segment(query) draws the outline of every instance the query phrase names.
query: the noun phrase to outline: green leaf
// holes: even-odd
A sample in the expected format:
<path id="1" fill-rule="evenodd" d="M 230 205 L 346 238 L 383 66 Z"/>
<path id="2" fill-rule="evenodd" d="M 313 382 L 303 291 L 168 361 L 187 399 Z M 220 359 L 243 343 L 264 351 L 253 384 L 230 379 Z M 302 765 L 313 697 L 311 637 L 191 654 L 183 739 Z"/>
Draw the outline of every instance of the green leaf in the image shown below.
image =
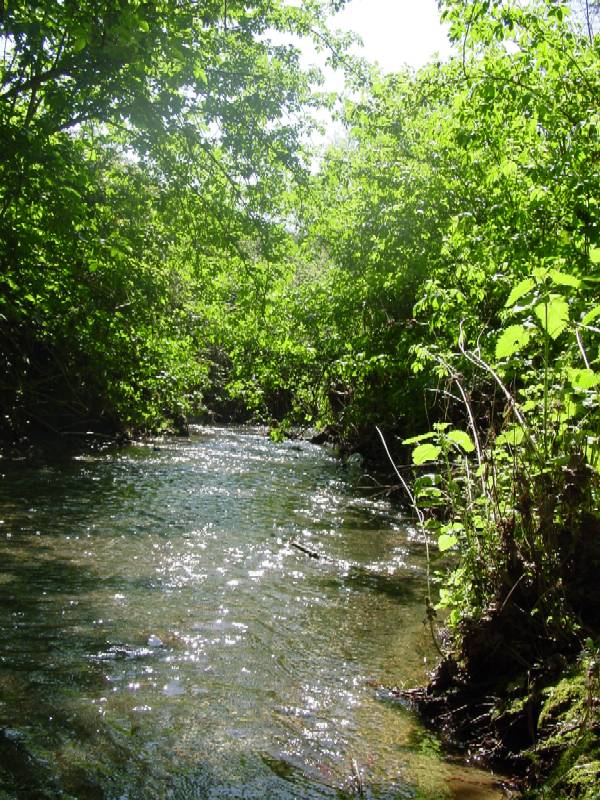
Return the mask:
<path id="1" fill-rule="evenodd" d="M 559 270 L 552 269 L 549 273 L 552 283 L 563 286 L 571 286 L 577 288 L 581 285 L 581 281 L 577 278 L 569 274 L 558 271 Z"/>
<path id="2" fill-rule="evenodd" d="M 207 75 L 205 70 L 198 64 L 194 66 L 194 74 L 195 78 L 205 84 L 207 83 Z"/>
<path id="3" fill-rule="evenodd" d="M 429 462 L 437 460 L 441 452 L 442 448 L 438 446 L 430 444 L 424 444 L 417 447 L 413 450 L 412 457 L 413 463 L 416 465 L 420 465 Z"/>
<path id="4" fill-rule="evenodd" d="M 414 488 L 415 494 L 426 489 L 434 487 L 439 483 L 439 476 L 434 473 L 428 473 L 418 477 L 414 482 Z"/>
<path id="5" fill-rule="evenodd" d="M 422 509 L 442 506 L 448 504 L 441 490 L 434 487 L 429 487 L 423 489 L 416 494 L 417 502 L 420 508 Z"/>
<path id="6" fill-rule="evenodd" d="M 569 393 L 565 393 L 558 410 L 557 420 L 558 424 L 562 426 L 580 415 L 582 407 L 580 403 L 576 402 L 573 395 Z"/>
<path id="7" fill-rule="evenodd" d="M 531 278 L 526 278 L 518 283 L 512 290 L 505 304 L 505 307 L 511 307 L 522 297 L 532 290 L 535 285 L 535 281 Z"/>
<path id="8" fill-rule="evenodd" d="M 599 316 L 600 316 L 600 305 L 595 307 L 582 318 L 581 324 L 587 325 Z"/>
<path id="9" fill-rule="evenodd" d="M 585 448 L 585 454 L 587 462 L 592 466 L 595 470 L 600 472 L 600 447 L 598 447 L 597 441 L 592 441 L 587 444 Z"/>
<path id="10" fill-rule="evenodd" d="M 574 389 L 586 390 L 595 387 L 600 381 L 600 374 L 591 369 L 569 369 L 568 372 L 569 381 Z"/>
<path id="11" fill-rule="evenodd" d="M 459 430 L 452 430 L 447 435 L 448 439 L 468 453 L 473 452 L 475 448 L 470 436 L 466 432 Z"/>
<path id="12" fill-rule="evenodd" d="M 537 317 L 543 329 L 552 339 L 556 339 L 564 330 L 567 326 L 569 319 L 569 308 L 567 302 L 560 295 L 551 295 L 547 302 L 543 302 L 537 305 L 534 310 Z"/>
<path id="13" fill-rule="evenodd" d="M 435 437 L 437 433 L 431 432 L 427 433 L 405 439 L 403 440 L 403 444 L 416 444 L 420 442 L 428 440 Z"/>
<path id="14" fill-rule="evenodd" d="M 497 359 L 507 358 L 520 350 L 527 345 L 531 337 L 531 332 L 522 325 L 511 325 L 502 332 L 496 344 L 495 354 Z"/>
<path id="15" fill-rule="evenodd" d="M 73 50 L 77 53 L 82 51 L 88 44 L 88 37 L 85 34 L 78 36 L 75 40 L 73 44 Z"/>
<path id="16" fill-rule="evenodd" d="M 502 445 L 506 444 L 510 446 L 515 447 L 521 444 L 524 438 L 524 430 L 519 426 L 514 426 L 497 436 L 495 442 L 498 445 Z"/>
<path id="17" fill-rule="evenodd" d="M 438 541 L 438 547 L 440 552 L 444 552 L 454 547 L 458 543 L 458 539 L 455 535 L 443 533 L 439 536 Z"/>
<path id="18" fill-rule="evenodd" d="M 147 33 L 151 30 L 150 29 L 149 23 L 145 20 L 139 20 L 139 29 L 143 32 Z"/>
<path id="19" fill-rule="evenodd" d="M 435 431 L 442 432 L 446 430 L 450 427 L 450 423 L 446 422 L 436 422 L 433 426 Z"/>
<path id="20" fill-rule="evenodd" d="M 600 263 L 600 247 L 592 247 L 594 248 L 590 248 L 590 254 L 589 252 L 591 262 L 596 264 Z"/>

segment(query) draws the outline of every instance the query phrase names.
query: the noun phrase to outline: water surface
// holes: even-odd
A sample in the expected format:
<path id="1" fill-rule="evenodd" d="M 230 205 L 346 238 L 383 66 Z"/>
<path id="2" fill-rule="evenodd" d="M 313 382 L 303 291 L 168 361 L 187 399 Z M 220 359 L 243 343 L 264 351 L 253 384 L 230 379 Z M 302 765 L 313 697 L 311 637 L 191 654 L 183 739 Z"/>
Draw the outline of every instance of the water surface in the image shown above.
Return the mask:
<path id="1" fill-rule="evenodd" d="M 95 798 L 111 800 L 254 798 L 317 800 L 357 795 L 380 799 L 492 800 L 501 797 L 493 776 L 444 759 L 438 741 L 380 687 L 421 683 L 435 659 L 424 623 L 425 569 L 423 548 L 414 529 L 384 500 L 360 491 L 360 475 L 343 467 L 325 450 L 306 443 L 273 443 L 260 431 L 200 427 L 189 440 L 171 439 L 137 443 L 122 449 L 92 449 L 33 460 L 0 460 L 0 782 L 0 798 Z M 294 542 L 323 556 L 315 560 L 293 546 Z"/>

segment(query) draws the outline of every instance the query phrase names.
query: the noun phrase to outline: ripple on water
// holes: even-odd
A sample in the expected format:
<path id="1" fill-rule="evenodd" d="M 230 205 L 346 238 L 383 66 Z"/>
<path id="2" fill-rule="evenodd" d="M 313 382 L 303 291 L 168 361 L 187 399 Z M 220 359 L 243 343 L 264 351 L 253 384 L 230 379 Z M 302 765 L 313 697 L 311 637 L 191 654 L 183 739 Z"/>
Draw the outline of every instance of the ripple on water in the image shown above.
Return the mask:
<path id="1" fill-rule="evenodd" d="M 0 490 L 0 727 L 23 732 L 22 752 L 53 765 L 53 779 L 72 795 L 118 798 L 258 798 L 320 800 L 354 792 L 360 776 L 367 797 L 489 800 L 500 797 L 490 776 L 444 760 L 439 745 L 406 711 L 379 693 L 377 686 L 421 682 L 433 656 L 423 623 L 424 555 L 420 537 L 386 501 L 363 494 L 353 484 L 361 476 L 344 470 L 327 451 L 307 443 L 273 443 L 260 431 L 202 427 L 189 440 L 157 439 L 116 450 L 80 452 L 52 463 L 4 462 Z M 301 541 L 322 556 L 314 560 L 291 545 Z"/>

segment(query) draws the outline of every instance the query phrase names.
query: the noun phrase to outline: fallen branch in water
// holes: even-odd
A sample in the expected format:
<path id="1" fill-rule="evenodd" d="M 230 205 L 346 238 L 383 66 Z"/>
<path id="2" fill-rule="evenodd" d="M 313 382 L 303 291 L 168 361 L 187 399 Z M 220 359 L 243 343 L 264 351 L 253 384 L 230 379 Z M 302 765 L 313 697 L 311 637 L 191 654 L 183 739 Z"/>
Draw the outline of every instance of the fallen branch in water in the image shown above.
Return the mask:
<path id="1" fill-rule="evenodd" d="M 320 559 L 323 557 L 317 551 L 311 550 L 295 541 L 291 541 L 291 546 L 304 553 L 310 557 L 314 559 Z"/>

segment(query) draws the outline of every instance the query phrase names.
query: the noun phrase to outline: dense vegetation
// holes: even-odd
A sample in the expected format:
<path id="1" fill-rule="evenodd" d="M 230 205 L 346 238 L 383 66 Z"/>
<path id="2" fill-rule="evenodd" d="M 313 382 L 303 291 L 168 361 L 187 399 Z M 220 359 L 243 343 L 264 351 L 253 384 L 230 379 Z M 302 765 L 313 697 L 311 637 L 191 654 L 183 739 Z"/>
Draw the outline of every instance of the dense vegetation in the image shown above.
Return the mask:
<path id="1" fill-rule="evenodd" d="M 300 71 L 294 37 L 313 36 L 335 56 L 336 43 L 323 27 L 324 3 L 314 2 L 292 9 L 279 2 L 127 3 L 90 1 L 85 3 L 11 2 L 0 9 L 2 64 L 0 95 L 0 322 L 2 333 L 1 424 L 4 435 L 20 437 L 32 427 L 57 431 L 153 428 L 170 419 L 178 420 L 201 404 L 211 365 L 218 362 L 220 319 L 233 305 L 240 312 L 265 292 L 284 260 L 284 233 L 280 226 L 288 188 L 303 166 L 301 142 L 316 76 Z"/>
<path id="2" fill-rule="evenodd" d="M 383 453 L 378 428 L 394 457 L 411 459 L 416 479 L 405 484 L 422 524 L 452 561 L 439 592 L 456 637 L 437 687 L 464 702 L 459 686 L 478 685 L 479 736 L 494 729 L 496 754 L 529 747 L 543 775 L 553 760 L 534 744 L 538 730 L 559 731 L 546 703 L 567 662 L 575 665 L 579 712 L 556 791 L 583 796 L 598 769 L 597 720 L 600 537 L 598 471 L 600 467 L 600 37 L 594 32 L 592 3 L 581 18 L 562 0 L 443 0 L 440 5 L 458 52 L 451 61 L 384 77 L 363 67 L 342 113 L 347 136 L 328 150 L 312 173 L 306 148 L 307 109 L 325 101 L 315 93 L 317 75 L 300 70 L 298 49 L 283 34 L 311 36 L 339 61 L 344 54 L 325 28 L 326 11 L 341 3 L 226 2 L 89 3 L 10 3 L 1 12 L 3 58 L 0 94 L 0 296 L 2 436 L 14 440 L 38 430 L 110 432 L 185 426 L 185 419 L 208 409 L 224 418 L 277 421 L 277 433 L 296 424 L 324 429 L 347 449 Z"/>

